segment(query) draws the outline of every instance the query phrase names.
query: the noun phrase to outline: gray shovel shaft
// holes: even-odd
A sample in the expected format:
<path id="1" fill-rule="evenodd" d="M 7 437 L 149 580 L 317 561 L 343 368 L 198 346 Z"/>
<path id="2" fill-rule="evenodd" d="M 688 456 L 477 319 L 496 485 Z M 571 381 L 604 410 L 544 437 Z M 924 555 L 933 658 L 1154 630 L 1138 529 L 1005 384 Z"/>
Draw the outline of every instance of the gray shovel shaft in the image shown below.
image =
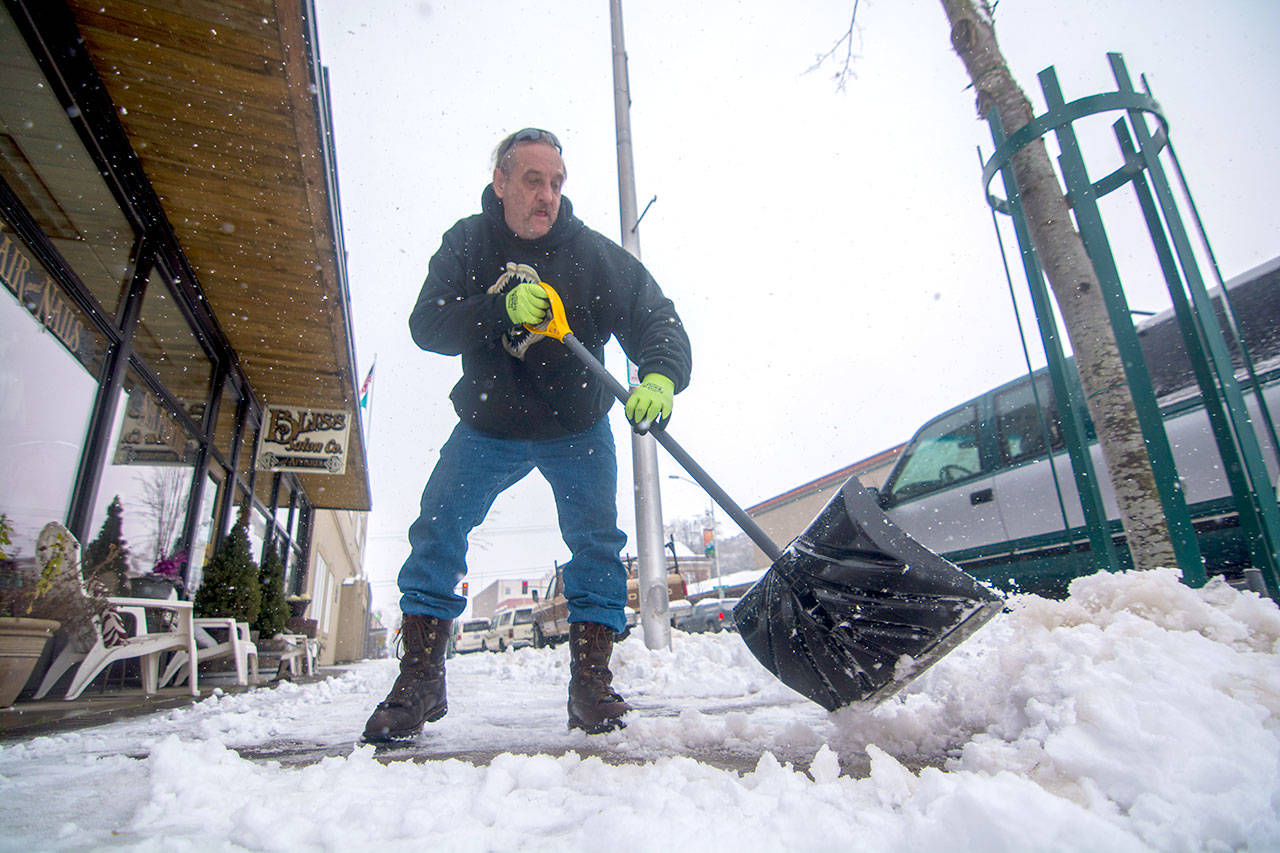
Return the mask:
<path id="1" fill-rule="evenodd" d="M 781 550 L 747 513 L 738 506 L 697 462 L 687 453 L 664 428 L 650 432 L 669 453 L 738 525 L 769 558 L 774 563 L 782 554 Z M 625 405 L 629 393 L 604 366 L 571 332 L 563 337 L 563 343 L 599 378 L 603 381 L 617 399 Z"/>

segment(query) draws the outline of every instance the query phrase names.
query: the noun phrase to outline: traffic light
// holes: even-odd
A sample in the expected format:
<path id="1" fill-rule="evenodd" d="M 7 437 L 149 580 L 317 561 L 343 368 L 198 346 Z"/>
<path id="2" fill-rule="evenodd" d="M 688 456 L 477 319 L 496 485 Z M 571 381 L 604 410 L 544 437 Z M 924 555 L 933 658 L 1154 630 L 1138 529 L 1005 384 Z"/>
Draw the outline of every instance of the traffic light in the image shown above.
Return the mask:
<path id="1" fill-rule="evenodd" d="M 528 580 L 521 580 L 521 592 L 523 596 L 528 594 Z"/>
<path id="2" fill-rule="evenodd" d="M 468 594 L 468 583 L 464 581 L 461 585 L 461 595 L 465 598 Z"/>

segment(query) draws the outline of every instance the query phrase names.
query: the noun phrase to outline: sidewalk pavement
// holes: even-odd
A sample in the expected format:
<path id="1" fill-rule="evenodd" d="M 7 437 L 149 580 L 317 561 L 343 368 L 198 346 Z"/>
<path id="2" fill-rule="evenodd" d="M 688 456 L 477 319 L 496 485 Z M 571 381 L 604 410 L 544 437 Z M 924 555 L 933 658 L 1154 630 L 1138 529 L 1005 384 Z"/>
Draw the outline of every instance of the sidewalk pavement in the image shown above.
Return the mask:
<path id="1" fill-rule="evenodd" d="M 186 686 L 162 688 L 156 694 L 146 695 L 137 687 L 95 692 L 91 688 L 72 701 L 56 698 L 33 701 L 21 701 L 8 708 L 0 708 L 0 743 L 101 725 L 119 720 L 187 706 L 210 696 L 217 690 L 230 694 L 245 692 L 251 689 L 272 686 L 282 680 L 272 677 L 260 677 L 257 684 L 250 686 L 237 685 L 232 678 L 220 678 L 216 675 L 200 676 L 200 697 L 193 697 Z M 341 669 L 316 667 L 316 675 L 287 679 L 299 684 L 323 680 Z"/>

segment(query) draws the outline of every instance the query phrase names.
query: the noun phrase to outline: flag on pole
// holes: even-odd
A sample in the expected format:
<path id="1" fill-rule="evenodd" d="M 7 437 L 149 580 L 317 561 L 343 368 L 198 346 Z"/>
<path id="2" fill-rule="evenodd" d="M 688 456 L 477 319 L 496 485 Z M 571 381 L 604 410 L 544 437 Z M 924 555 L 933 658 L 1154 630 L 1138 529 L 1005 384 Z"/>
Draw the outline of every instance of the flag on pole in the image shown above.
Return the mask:
<path id="1" fill-rule="evenodd" d="M 360 408 L 368 408 L 369 394 L 376 366 L 376 359 L 362 384 L 360 391 L 360 397 L 359 404 Z"/>

